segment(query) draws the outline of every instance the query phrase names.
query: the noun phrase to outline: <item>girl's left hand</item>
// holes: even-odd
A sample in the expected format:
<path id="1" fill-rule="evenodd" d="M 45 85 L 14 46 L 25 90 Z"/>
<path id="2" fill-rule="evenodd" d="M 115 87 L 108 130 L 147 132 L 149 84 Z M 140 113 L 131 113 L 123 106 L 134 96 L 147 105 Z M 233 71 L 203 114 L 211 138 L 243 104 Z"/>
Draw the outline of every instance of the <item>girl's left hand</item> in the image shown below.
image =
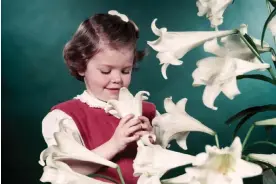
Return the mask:
<path id="1" fill-rule="evenodd" d="M 136 132 L 135 134 L 139 134 L 138 135 L 142 136 L 149 133 L 153 133 L 153 129 L 151 124 L 148 118 L 144 116 L 140 116 L 137 118 L 141 121 L 142 129 Z"/>

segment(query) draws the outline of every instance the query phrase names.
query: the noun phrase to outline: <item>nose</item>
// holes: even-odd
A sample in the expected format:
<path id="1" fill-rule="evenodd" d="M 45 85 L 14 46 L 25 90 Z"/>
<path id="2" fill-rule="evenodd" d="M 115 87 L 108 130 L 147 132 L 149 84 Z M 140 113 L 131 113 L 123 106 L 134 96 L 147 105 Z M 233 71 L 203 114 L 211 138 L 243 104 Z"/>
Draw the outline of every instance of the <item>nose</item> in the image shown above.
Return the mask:
<path id="1" fill-rule="evenodd" d="M 117 71 L 114 71 L 111 76 L 111 81 L 112 83 L 121 84 L 122 83 L 122 79 L 121 72 Z"/>

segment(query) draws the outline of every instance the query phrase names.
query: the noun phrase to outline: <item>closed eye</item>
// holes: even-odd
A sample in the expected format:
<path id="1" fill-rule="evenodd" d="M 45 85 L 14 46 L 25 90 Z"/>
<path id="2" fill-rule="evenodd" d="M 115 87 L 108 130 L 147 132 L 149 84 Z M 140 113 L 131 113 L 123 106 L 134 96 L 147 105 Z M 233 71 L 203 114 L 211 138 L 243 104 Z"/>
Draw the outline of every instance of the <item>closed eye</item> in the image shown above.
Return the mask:
<path id="1" fill-rule="evenodd" d="M 101 73 L 106 75 L 111 73 L 111 70 L 107 71 L 104 71 L 100 70 Z"/>
<path id="2" fill-rule="evenodd" d="M 122 74 L 130 74 L 131 70 L 131 68 L 127 68 L 127 69 L 122 70 Z"/>

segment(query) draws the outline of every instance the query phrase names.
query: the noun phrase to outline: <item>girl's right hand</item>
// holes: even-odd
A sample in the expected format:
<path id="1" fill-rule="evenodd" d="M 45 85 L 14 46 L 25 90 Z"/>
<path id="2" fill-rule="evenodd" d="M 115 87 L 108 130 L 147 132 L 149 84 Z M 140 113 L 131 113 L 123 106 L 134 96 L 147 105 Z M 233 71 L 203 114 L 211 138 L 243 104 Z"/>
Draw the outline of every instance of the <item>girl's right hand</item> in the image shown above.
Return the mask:
<path id="1" fill-rule="evenodd" d="M 135 135 L 134 133 L 142 129 L 142 125 L 140 120 L 138 119 L 133 119 L 134 115 L 133 114 L 129 114 L 121 119 L 113 135 L 109 141 L 115 146 L 115 149 L 117 149 L 119 153 L 120 152 L 125 149 L 128 144 L 134 141 L 137 141 L 140 137 L 139 135 Z"/>

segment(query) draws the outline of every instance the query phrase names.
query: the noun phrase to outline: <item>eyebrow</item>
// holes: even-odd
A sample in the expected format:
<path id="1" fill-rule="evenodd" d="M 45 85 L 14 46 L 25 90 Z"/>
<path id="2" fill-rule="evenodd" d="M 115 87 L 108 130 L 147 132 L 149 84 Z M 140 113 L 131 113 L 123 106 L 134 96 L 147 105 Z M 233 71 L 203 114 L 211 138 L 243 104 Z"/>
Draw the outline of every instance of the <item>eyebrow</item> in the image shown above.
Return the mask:
<path id="1" fill-rule="evenodd" d="M 98 65 L 100 66 L 112 68 L 114 68 L 114 66 L 113 65 L 103 64 Z M 132 65 L 128 65 L 126 66 L 122 67 L 124 68 L 129 68 L 134 66 Z"/>

